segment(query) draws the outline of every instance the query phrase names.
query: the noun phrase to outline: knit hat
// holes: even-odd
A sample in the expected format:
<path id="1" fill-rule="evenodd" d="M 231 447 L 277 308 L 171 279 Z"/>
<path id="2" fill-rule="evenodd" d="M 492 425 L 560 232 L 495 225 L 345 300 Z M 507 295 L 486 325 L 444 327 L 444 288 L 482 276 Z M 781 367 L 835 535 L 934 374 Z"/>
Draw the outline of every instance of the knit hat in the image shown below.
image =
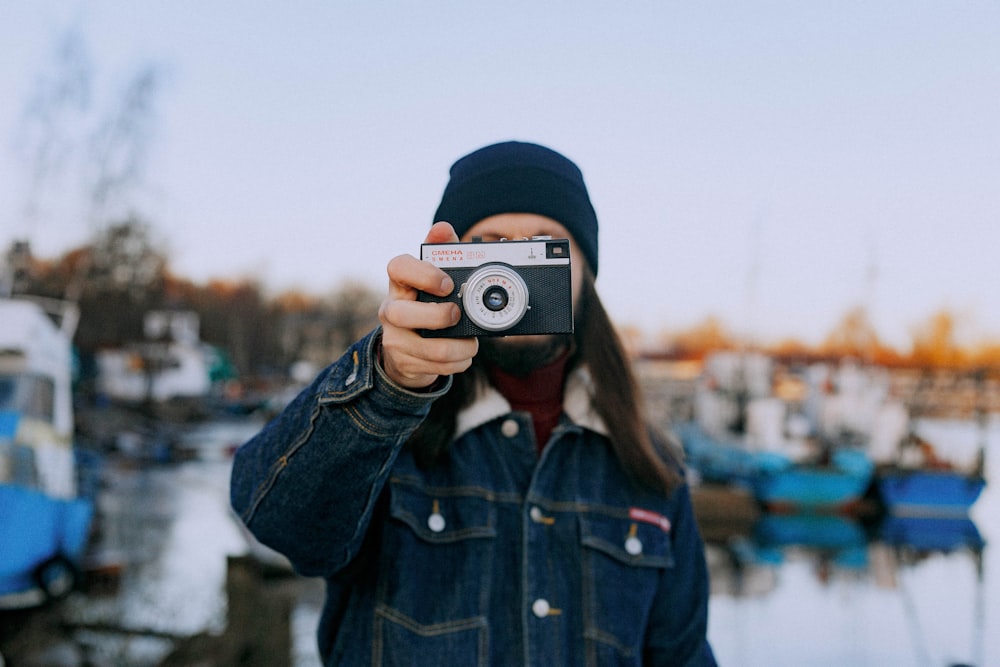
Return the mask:
<path id="1" fill-rule="evenodd" d="M 450 180 L 445 189 L 434 219 L 451 223 L 459 237 L 484 218 L 503 213 L 533 213 L 552 218 L 568 229 L 596 277 L 598 266 L 598 222 L 580 170 L 571 160 L 553 150 L 536 144 L 510 141 L 481 148 L 459 159 L 450 168 Z"/>

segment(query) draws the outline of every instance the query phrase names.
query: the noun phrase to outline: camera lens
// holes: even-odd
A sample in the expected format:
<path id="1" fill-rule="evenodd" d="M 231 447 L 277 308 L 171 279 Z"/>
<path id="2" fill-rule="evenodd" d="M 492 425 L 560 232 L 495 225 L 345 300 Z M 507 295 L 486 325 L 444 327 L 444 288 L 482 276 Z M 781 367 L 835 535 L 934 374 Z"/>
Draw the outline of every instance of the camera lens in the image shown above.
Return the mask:
<path id="1" fill-rule="evenodd" d="M 492 286 L 485 290 L 483 296 L 483 304 L 490 310 L 495 312 L 501 310 L 507 306 L 508 302 L 508 294 L 502 287 L 496 286 Z"/>
<path id="2" fill-rule="evenodd" d="M 528 310 L 528 289 L 522 277 L 513 267 L 499 263 L 489 263 L 480 266 L 471 274 L 461 288 L 460 293 L 464 312 L 472 324 L 486 331 L 497 332 L 507 331 L 518 323 Z"/>

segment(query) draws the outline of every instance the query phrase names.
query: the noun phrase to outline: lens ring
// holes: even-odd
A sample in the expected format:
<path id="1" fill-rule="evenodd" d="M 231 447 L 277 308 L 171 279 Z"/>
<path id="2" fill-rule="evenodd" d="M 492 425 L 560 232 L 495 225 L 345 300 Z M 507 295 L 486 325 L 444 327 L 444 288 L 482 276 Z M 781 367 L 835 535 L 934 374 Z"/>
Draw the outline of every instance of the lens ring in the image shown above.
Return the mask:
<path id="1" fill-rule="evenodd" d="M 504 264 L 492 263 L 480 266 L 469 276 L 463 289 L 462 299 L 465 312 L 471 323 L 482 329 L 494 332 L 507 330 L 517 324 L 528 310 L 528 290 L 523 278 L 511 267 Z M 495 299 L 499 295 L 503 296 L 499 299 Z"/>

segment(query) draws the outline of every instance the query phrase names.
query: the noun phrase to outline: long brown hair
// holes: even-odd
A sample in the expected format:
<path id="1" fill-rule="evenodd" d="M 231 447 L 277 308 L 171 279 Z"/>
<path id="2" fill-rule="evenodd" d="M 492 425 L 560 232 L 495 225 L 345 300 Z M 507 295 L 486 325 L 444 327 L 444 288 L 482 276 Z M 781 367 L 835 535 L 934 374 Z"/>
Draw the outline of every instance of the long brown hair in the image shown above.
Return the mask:
<path id="1" fill-rule="evenodd" d="M 613 452 L 630 476 L 643 486 L 669 493 L 683 481 L 681 465 L 682 453 L 673 440 L 655 430 L 646 419 L 641 392 L 622 344 L 597 294 L 592 272 L 586 266 L 575 314 L 574 349 L 568 363 L 568 370 L 583 366 L 588 369 L 593 383 L 592 406 L 607 427 Z M 420 465 L 428 466 L 445 454 L 454 436 L 457 413 L 473 401 L 481 385 L 489 382 L 483 365 L 476 357 L 468 370 L 454 377 L 451 389 L 433 404 L 427 417 L 407 443 Z"/>

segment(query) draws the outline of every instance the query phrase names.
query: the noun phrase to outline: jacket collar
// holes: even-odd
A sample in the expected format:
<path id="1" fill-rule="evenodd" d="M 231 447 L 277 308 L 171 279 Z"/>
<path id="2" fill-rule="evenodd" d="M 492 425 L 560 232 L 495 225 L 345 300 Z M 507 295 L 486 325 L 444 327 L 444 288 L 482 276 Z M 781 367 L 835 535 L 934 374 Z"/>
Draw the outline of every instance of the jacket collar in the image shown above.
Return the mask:
<path id="1" fill-rule="evenodd" d="M 603 421 L 592 407 L 591 398 L 594 388 L 589 371 L 585 368 L 577 368 L 572 371 L 566 380 L 563 403 L 563 410 L 573 423 L 606 436 L 607 429 Z M 479 388 L 477 396 L 473 403 L 460 411 L 457 417 L 455 439 L 483 424 L 508 414 L 512 411 L 509 403 L 492 385 Z"/>

